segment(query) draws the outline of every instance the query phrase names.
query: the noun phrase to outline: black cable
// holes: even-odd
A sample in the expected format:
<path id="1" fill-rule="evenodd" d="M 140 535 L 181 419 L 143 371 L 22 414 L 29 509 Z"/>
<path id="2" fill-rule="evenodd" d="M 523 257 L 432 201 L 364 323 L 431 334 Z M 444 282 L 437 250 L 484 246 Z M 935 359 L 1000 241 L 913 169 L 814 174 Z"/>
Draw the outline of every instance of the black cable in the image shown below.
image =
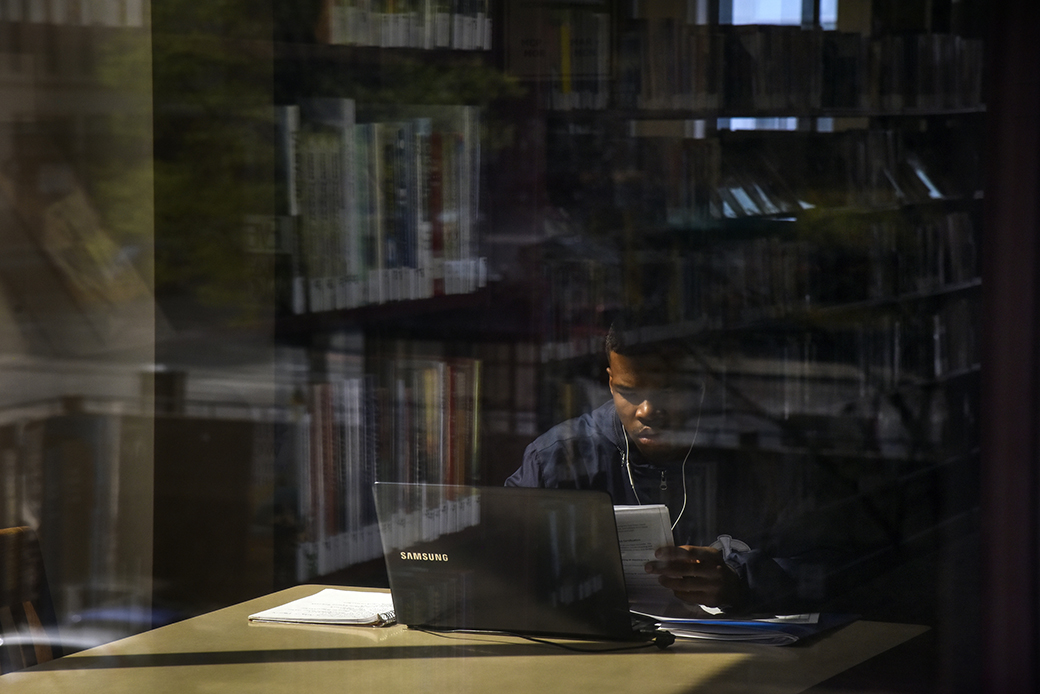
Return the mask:
<path id="1" fill-rule="evenodd" d="M 557 647 L 565 650 L 582 653 L 604 653 L 643 649 L 643 648 L 656 647 L 662 650 L 674 643 L 675 639 L 674 635 L 664 630 L 656 630 L 652 639 L 638 644 L 603 648 L 582 648 L 559 642 L 514 632 L 485 630 L 447 629 L 435 629 L 427 627 L 408 627 L 429 634 L 446 638 L 453 634 L 464 635 L 489 635 L 519 638 L 538 644 Z"/>

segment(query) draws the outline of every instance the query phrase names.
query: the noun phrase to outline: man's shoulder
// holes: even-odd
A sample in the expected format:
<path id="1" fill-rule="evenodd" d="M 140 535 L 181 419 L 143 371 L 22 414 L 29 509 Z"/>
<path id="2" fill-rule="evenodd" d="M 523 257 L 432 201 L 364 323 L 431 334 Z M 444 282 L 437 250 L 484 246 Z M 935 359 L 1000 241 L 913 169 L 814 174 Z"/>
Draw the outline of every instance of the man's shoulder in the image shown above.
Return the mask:
<path id="1" fill-rule="evenodd" d="M 539 451 L 561 445 L 570 445 L 580 440 L 586 440 L 590 443 L 616 445 L 617 435 L 612 424 L 616 418 L 613 402 L 609 401 L 595 410 L 557 424 L 544 433 L 532 442 L 531 446 Z"/>
<path id="2" fill-rule="evenodd" d="M 526 448 L 521 466 L 506 482 L 507 486 L 586 488 L 610 491 L 610 482 L 608 472 L 619 458 L 620 450 L 615 429 L 616 414 L 611 401 L 593 411 L 554 426 L 536 439 Z"/>

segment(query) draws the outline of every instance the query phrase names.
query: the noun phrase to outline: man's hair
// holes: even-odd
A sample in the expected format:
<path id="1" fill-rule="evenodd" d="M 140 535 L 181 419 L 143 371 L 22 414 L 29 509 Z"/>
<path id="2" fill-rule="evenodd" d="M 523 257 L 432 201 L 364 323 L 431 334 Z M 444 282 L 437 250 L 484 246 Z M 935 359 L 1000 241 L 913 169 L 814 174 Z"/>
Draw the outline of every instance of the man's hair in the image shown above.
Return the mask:
<path id="1" fill-rule="evenodd" d="M 627 339 L 626 322 L 619 319 L 611 323 L 605 338 L 605 351 L 608 356 L 612 353 L 624 355 L 628 354 L 633 347 L 632 340 Z"/>
<path id="2" fill-rule="evenodd" d="M 688 347 L 682 339 L 677 336 L 668 334 L 667 326 L 644 325 L 641 321 L 634 321 L 626 317 L 620 317 L 612 321 L 604 341 L 605 351 L 608 358 L 613 353 L 625 356 L 675 356 L 689 352 Z"/>

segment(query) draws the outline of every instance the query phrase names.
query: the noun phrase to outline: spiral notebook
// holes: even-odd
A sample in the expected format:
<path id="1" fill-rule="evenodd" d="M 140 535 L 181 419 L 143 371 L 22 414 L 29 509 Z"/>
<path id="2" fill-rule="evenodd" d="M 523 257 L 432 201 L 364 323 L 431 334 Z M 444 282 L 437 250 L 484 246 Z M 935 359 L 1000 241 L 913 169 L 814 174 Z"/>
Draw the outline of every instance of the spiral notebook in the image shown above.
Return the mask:
<path id="1" fill-rule="evenodd" d="M 361 626 L 388 626 L 396 623 L 392 597 L 384 592 L 327 588 L 313 594 L 248 616 L 250 622 L 293 624 L 315 624 Z"/>

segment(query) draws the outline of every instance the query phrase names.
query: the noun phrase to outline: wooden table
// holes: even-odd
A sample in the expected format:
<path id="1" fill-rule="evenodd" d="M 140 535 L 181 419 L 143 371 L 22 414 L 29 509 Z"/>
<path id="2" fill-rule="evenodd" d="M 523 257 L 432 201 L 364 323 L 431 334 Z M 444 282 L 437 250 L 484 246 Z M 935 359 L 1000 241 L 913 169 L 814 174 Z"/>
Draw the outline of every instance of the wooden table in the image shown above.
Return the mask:
<path id="1" fill-rule="evenodd" d="M 52 691 L 73 694 L 223 692 L 429 692 L 438 694 L 464 692 L 587 692 L 591 694 L 707 691 L 716 694 L 730 692 L 798 693 L 924 632 L 926 626 L 859 621 L 807 643 L 788 647 L 737 645 L 715 642 L 679 642 L 664 652 L 653 648 L 615 653 L 575 653 L 510 637 L 461 635 L 433 635 L 398 626 L 383 628 L 250 624 L 247 615 L 310 594 L 325 586 L 299 586 L 62 658 L 35 668 L 1 677 L 0 690 L 5 694 Z"/>

